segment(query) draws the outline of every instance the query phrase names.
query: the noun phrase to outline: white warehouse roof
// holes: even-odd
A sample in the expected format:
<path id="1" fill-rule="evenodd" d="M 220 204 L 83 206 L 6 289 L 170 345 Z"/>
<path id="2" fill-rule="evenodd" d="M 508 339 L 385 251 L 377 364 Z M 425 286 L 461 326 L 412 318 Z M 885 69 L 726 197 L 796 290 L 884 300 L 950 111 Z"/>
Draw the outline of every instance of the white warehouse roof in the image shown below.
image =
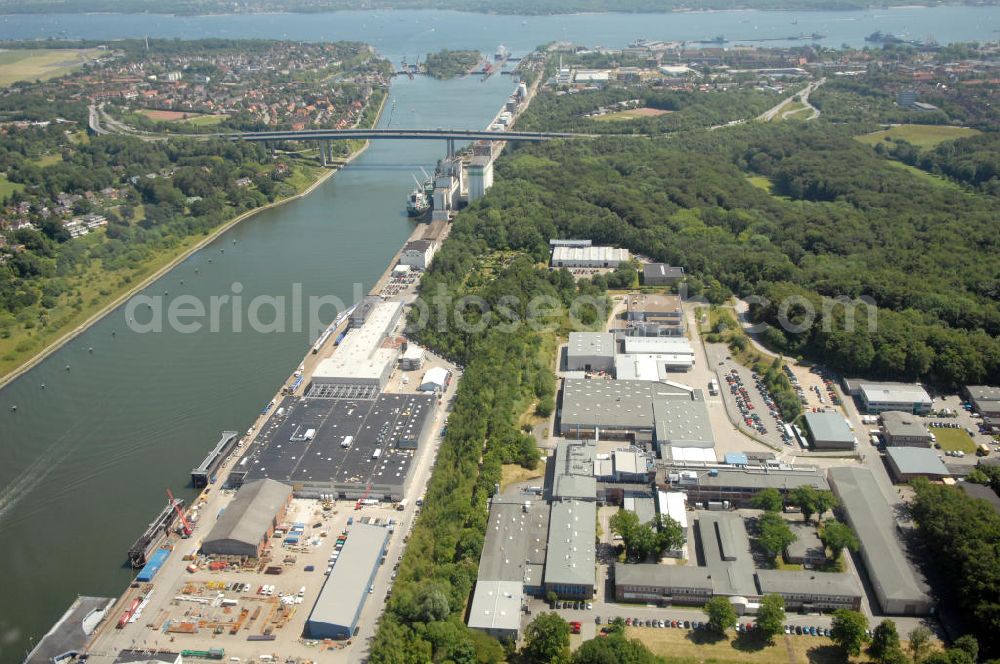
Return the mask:
<path id="1" fill-rule="evenodd" d="M 628 261 L 630 257 L 629 250 L 605 246 L 576 247 L 562 246 L 555 246 L 552 252 L 552 259 L 554 263 L 560 262 L 603 263 L 619 263 Z"/>
<path id="2" fill-rule="evenodd" d="M 443 389 L 447 381 L 448 374 L 447 370 L 442 367 L 434 367 L 426 371 L 421 381 L 421 386 L 432 384 L 438 386 Z"/>

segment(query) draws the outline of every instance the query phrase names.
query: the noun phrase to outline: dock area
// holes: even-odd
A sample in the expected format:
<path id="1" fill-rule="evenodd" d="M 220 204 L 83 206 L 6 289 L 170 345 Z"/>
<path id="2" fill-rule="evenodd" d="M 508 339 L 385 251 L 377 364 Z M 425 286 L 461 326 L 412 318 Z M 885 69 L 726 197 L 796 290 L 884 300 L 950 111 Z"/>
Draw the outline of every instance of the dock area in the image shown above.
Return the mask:
<path id="1" fill-rule="evenodd" d="M 26 664 L 51 664 L 55 662 L 70 661 L 84 650 L 94 630 L 100 622 L 106 618 L 107 613 L 115 602 L 114 598 L 81 596 L 74 601 L 63 615 L 36 645 L 25 659 Z"/>

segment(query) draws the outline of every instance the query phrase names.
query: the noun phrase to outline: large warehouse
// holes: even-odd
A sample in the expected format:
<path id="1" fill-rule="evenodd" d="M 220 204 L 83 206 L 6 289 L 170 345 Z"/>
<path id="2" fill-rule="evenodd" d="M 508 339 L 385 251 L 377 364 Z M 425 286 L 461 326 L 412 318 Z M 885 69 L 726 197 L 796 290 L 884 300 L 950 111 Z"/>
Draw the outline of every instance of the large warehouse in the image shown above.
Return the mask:
<path id="1" fill-rule="evenodd" d="M 350 529 L 347 540 L 333 569 L 322 588 L 306 624 L 306 630 L 309 637 L 319 639 L 328 638 L 345 639 L 351 636 L 356 626 L 389 538 L 388 530 L 381 527 L 356 522 Z"/>
<path id="2" fill-rule="evenodd" d="M 362 386 L 375 391 L 383 389 L 388 381 L 400 351 L 398 347 L 384 345 L 385 341 L 400 319 L 403 307 L 402 302 L 379 302 L 374 304 L 360 328 L 350 330 L 344 339 L 335 349 L 331 355 L 318 363 L 312 375 L 312 389 L 325 387 L 328 391 L 334 386 Z"/>
<path id="3" fill-rule="evenodd" d="M 860 552 L 880 606 L 887 615 L 928 615 L 934 610 L 934 602 L 928 594 L 927 586 L 909 559 L 897 534 L 897 523 L 891 508 L 868 469 L 848 467 L 833 467 L 829 472 L 830 482 L 847 516 L 847 521 L 857 535 L 860 543 Z"/>
<path id="4" fill-rule="evenodd" d="M 940 480 L 951 475 L 936 450 L 925 447 L 889 447 L 886 451 L 890 473 L 896 483 L 906 483 L 917 477 L 922 477 L 932 480 Z"/>
<path id="5" fill-rule="evenodd" d="M 342 499 L 358 499 L 371 488 L 370 497 L 393 501 L 403 498 L 410 479 L 412 462 L 416 449 L 427 439 L 437 399 L 435 395 L 384 393 L 375 398 L 333 399 L 302 397 L 286 397 L 266 424 L 244 457 L 229 475 L 229 485 L 239 486 L 241 482 L 269 477 L 290 484 L 299 498 L 315 498 L 329 494 Z"/>
<path id="6" fill-rule="evenodd" d="M 589 599 L 594 596 L 596 580 L 595 555 L 597 508 L 594 502 L 570 500 L 555 503 L 551 506 L 544 578 L 544 588 L 546 592 L 552 591 L 562 598 Z"/>
<path id="7" fill-rule="evenodd" d="M 931 410 L 934 401 L 920 384 L 887 382 L 872 382 L 861 379 L 844 379 L 843 384 L 848 393 L 859 398 L 866 412 L 876 414 L 890 410 L 907 412 L 917 414 L 924 414 Z"/>
<path id="8" fill-rule="evenodd" d="M 258 557 L 277 524 L 284 518 L 285 511 L 292 495 L 291 486 L 269 479 L 261 479 L 243 485 L 213 527 L 201 546 L 202 553 L 209 555 L 220 555 Z"/>
<path id="9" fill-rule="evenodd" d="M 629 260 L 630 255 L 627 249 L 616 248 L 605 246 L 590 246 L 582 247 L 557 245 L 553 247 L 551 261 L 552 267 L 581 268 L 615 268 Z"/>

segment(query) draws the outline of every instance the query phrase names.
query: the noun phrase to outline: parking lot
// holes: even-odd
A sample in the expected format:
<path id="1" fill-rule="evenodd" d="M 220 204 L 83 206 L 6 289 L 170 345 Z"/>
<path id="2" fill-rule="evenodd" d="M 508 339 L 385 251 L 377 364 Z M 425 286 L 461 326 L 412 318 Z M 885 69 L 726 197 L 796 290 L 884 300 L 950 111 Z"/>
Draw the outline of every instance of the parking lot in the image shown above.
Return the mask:
<path id="1" fill-rule="evenodd" d="M 749 369 L 728 358 L 728 350 L 723 344 L 706 344 L 709 359 L 713 360 L 720 387 L 720 393 L 731 420 L 744 433 L 776 450 L 792 451 L 791 443 L 786 441 L 782 419 L 775 409 L 766 387 L 756 379 L 754 373 Z"/>

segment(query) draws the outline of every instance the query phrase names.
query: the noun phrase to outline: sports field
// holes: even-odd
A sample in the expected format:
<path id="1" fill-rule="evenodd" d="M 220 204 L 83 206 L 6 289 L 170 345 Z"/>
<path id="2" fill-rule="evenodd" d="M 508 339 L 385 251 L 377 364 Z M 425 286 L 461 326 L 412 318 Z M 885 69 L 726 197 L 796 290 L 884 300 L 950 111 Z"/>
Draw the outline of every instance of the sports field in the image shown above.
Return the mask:
<path id="1" fill-rule="evenodd" d="M 906 124 L 893 127 L 889 129 L 875 132 L 856 137 L 859 141 L 873 145 L 888 138 L 886 137 L 901 139 L 919 147 L 932 147 L 942 142 L 962 138 L 979 134 L 980 132 L 974 129 L 963 127 L 956 127 L 940 125 L 923 125 Z"/>
<path id="2" fill-rule="evenodd" d="M 12 49 L 8 50 L 0 50 L 0 86 L 7 86 L 18 81 L 33 81 L 37 79 L 44 80 L 65 74 L 96 58 L 105 51 L 98 49 Z"/>

